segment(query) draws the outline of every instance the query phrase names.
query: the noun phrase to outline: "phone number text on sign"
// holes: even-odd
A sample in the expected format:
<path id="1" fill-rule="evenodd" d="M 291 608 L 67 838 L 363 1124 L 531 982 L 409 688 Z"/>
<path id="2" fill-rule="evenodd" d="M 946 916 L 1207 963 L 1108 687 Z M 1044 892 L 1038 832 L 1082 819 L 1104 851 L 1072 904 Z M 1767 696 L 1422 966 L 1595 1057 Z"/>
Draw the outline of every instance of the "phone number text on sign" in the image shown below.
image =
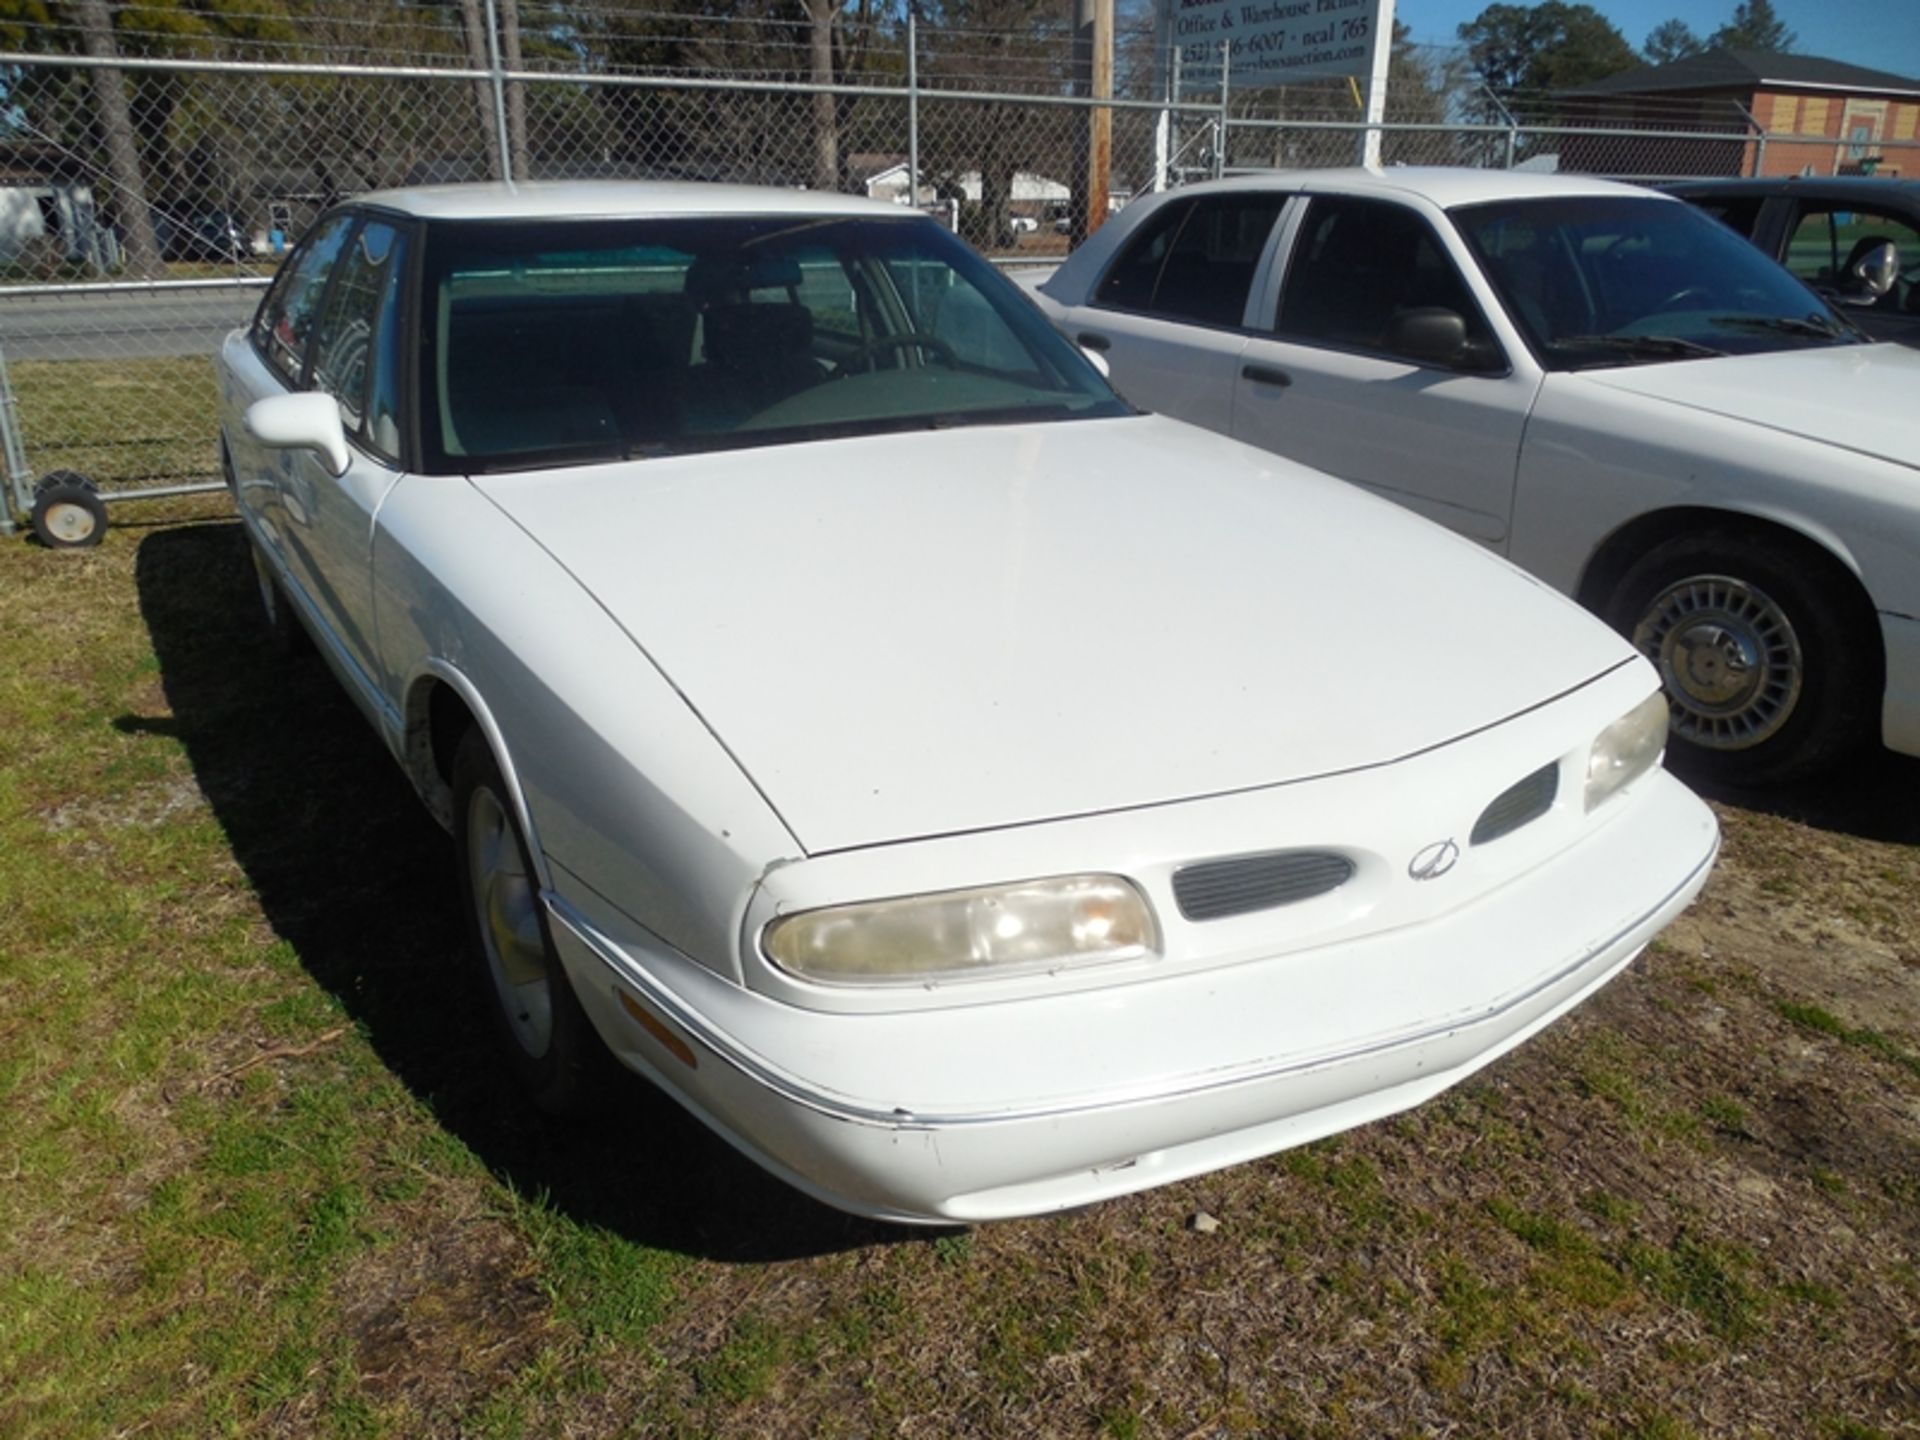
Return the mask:
<path id="1" fill-rule="evenodd" d="M 1223 49 L 1229 54 L 1232 80 L 1241 82 L 1276 81 L 1323 75 L 1365 76 L 1369 62 L 1369 45 L 1381 0 L 1171 0 L 1171 37 L 1188 72 L 1216 67 Z"/>

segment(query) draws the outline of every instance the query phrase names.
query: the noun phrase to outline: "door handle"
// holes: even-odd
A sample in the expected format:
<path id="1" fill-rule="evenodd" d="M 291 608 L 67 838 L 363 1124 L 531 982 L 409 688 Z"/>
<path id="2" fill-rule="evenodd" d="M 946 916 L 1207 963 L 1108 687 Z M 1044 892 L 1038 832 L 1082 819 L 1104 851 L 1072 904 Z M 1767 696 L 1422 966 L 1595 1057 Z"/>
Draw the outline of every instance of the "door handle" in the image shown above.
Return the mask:
<path id="1" fill-rule="evenodd" d="M 1281 387 L 1289 386 L 1292 382 L 1289 374 L 1276 368 L 1253 364 L 1247 364 L 1242 367 L 1241 373 L 1244 378 L 1257 383 Z"/>
<path id="2" fill-rule="evenodd" d="M 1104 352 L 1110 349 L 1110 342 L 1108 338 L 1093 332 L 1081 332 L 1078 337 L 1078 344 L 1090 350 Z"/>

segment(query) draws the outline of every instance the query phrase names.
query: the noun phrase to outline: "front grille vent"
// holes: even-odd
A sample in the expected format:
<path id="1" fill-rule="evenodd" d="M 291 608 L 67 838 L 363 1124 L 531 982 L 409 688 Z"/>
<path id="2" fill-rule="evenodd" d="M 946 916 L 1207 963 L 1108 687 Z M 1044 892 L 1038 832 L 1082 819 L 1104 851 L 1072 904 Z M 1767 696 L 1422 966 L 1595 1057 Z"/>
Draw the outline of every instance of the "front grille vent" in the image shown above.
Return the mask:
<path id="1" fill-rule="evenodd" d="M 1195 921 L 1214 920 L 1302 902 L 1339 888 L 1354 874 L 1353 862 L 1341 854 L 1312 851 L 1281 851 L 1231 857 L 1194 864 L 1175 871 L 1172 884 L 1183 917 Z"/>
<path id="2" fill-rule="evenodd" d="M 1484 844 L 1512 833 L 1547 813 L 1556 798 L 1559 779 L 1559 765 L 1554 762 L 1527 776 L 1496 797 L 1479 816 L 1469 841 L 1475 845 Z"/>

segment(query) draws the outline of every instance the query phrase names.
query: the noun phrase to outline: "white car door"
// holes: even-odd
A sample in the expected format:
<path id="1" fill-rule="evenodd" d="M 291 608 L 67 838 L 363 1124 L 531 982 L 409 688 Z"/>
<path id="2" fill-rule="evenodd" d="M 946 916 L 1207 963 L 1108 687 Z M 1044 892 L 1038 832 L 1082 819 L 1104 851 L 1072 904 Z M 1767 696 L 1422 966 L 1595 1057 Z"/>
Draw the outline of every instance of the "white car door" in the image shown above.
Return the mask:
<path id="1" fill-rule="evenodd" d="M 1276 221 L 1289 196 L 1276 192 L 1242 192 L 1195 197 L 1166 204 L 1128 240 L 1084 303 L 1068 308 L 1060 325 L 1071 340 L 1106 357 L 1116 389 L 1140 406 L 1224 433 L 1229 430 L 1235 378 L 1245 340 L 1247 313 L 1270 258 Z"/>
<path id="2" fill-rule="evenodd" d="M 291 578 L 318 611 L 339 647 L 334 657 L 370 700 L 388 688 L 378 666 L 370 561 L 374 516 L 401 473 L 401 324 L 410 232 L 375 217 L 359 225 L 334 266 L 313 327 L 305 388 L 327 392 L 338 400 L 349 452 L 348 470 L 335 477 L 320 456 L 305 450 L 284 450 L 280 485 L 285 556 Z"/>
<path id="3" fill-rule="evenodd" d="M 1247 340 L 1236 375 L 1231 430 L 1236 437 L 1364 486 L 1499 551 L 1509 542 L 1518 451 L 1542 374 L 1524 347 L 1497 335 L 1446 236 L 1420 211 L 1396 201 L 1344 195 L 1314 195 L 1289 221 L 1267 291 L 1255 334 Z M 1468 347 L 1450 359 L 1422 358 L 1415 330 L 1439 309 L 1464 320 Z"/>
<path id="4" fill-rule="evenodd" d="M 251 521 L 251 530 L 282 574 L 291 574 L 291 563 L 286 542 L 283 485 L 292 465 L 292 451 L 269 448 L 253 440 L 246 430 L 243 413 L 251 402 L 301 387 L 314 324 L 334 268 L 354 227 L 355 216 L 344 212 L 325 219 L 303 239 L 285 263 L 255 317 L 243 349 L 239 346 L 223 378 L 231 385 L 223 429 L 234 466 L 237 502 Z"/>

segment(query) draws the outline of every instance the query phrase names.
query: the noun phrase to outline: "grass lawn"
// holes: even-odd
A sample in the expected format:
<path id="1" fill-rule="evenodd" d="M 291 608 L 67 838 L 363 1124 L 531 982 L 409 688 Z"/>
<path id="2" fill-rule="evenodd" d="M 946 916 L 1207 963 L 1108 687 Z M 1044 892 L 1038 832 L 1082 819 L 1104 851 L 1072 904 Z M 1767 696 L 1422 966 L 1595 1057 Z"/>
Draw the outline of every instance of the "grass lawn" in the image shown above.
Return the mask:
<path id="1" fill-rule="evenodd" d="M 185 1436 L 1244 1436 L 1891 1437 L 1920 1433 L 1920 766 L 1887 760 L 1784 806 L 1798 819 L 1722 804 L 1727 853 L 1704 898 L 1629 973 L 1568 1020 L 1436 1103 L 1336 1140 L 1079 1214 L 964 1233 L 904 1234 L 837 1216 L 765 1178 L 636 1082 L 610 1090 L 598 1115 L 564 1128 L 534 1117 L 505 1088 L 457 942 L 448 845 L 320 665 L 274 658 L 257 623 L 242 536 L 219 503 L 121 511 L 101 550 L 54 554 L 20 540 L 0 547 L 0 1436 Z M 93 404 L 119 404 L 103 370 Z"/>
<path id="2" fill-rule="evenodd" d="M 39 479 L 54 468 L 78 471 L 105 488 L 154 481 L 215 480 L 220 476 L 218 447 L 211 420 L 218 410 L 213 362 L 206 355 L 145 359 L 73 360 L 21 360 L 8 363 L 29 461 Z"/>

